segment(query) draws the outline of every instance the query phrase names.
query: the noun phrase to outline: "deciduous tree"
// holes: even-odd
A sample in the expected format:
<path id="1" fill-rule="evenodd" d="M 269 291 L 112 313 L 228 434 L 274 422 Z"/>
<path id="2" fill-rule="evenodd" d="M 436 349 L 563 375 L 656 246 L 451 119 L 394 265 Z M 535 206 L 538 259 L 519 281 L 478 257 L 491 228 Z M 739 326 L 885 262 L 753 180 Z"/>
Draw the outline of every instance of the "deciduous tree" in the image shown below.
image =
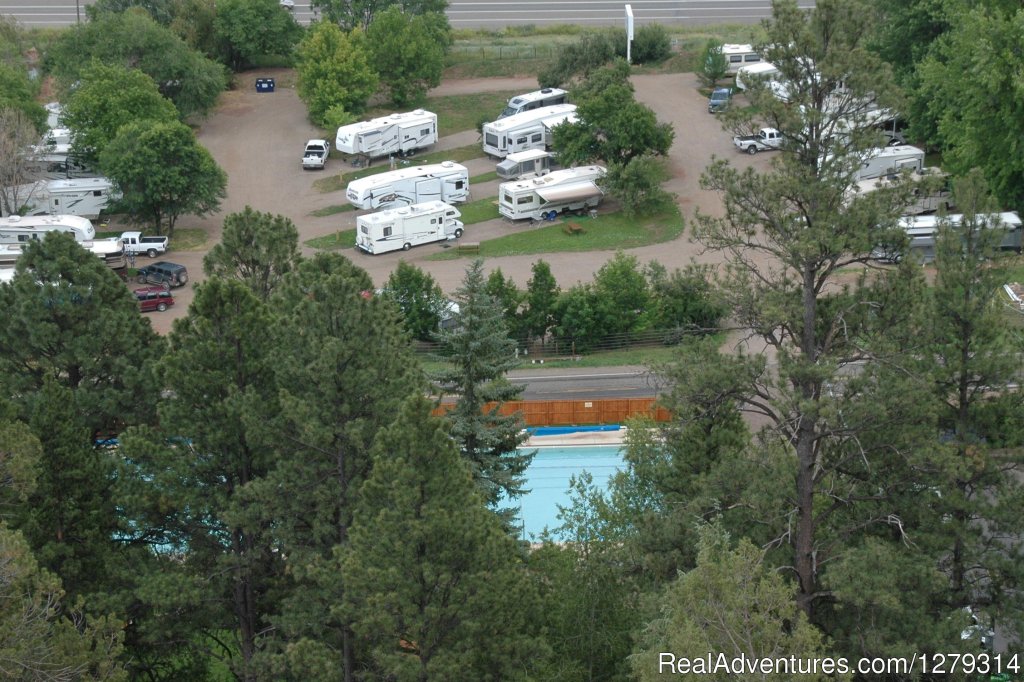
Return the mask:
<path id="1" fill-rule="evenodd" d="M 216 35 L 225 45 L 228 64 L 236 71 L 251 64 L 255 58 L 267 55 L 289 55 L 302 34 L 302 29 L 287 10 L 283 9 L 276 0 L 220 0 L 217 6 L 214 24 Z"/>
<path id="2" fill-rule="evenodd" d="M 394 302 L 401 311 L 405 327 L 415 339 L 425 341 L 432 341 L 440 328 L 442 316 L 446 311 L 448 304 L 440 287 L 431 275 L 420 268 L 402 260 L 391 274 L 382 293 L 383 297 Z"/>
<path id="3" fill-rule="evenodd" d="M 35 89 L 26 72 L 0 62 L 0 111 L 7 110 L 15 110 L 21 112 L 22 116 L 31 124 L 37 133 L 41 133 L 45 130 L 47 114 L 44 108 L 35 101 Z"/>
<path id="4" fill-rule="evenodd" d="M 426 91 L 440 84 L 444 63 L 445 48 L 448 42 L 446 20 L 443 26 L 429 15 L 418 15 L 405 12 L 395 4 L 378 14 L 366 30 L 369 46 L 371 50 L 370 63 L 376 71 L 392 102 L 400 107 L 421 100 L 425 95 Z"/>
<path id="5" fill-rule="evenodd" d="M 525 297 L 524 325 L 527 333 L 531 336 L 543 339 L 556 320 L 555 311 L 560 290 L 549 265 L 545 260 L 537 260 L 531 268 L 532 276 L 528 282 Z"/>
<path id="6" fill-rule="evenodd" d="M 433 14 L 443 16 L 448 6 L 447 0 L 312 0 L 313 7 L 321 10 L 328 21 L 341 26 L 345 30 L 360 28 L 365 31 L 369 28 L 380 13 L 391 7 L 400 7 L 403 12 L 413 15 Z"/>
<path id="7" fill-rule="evenodd" d="M 329 22 L 316 22 L 297 47 L 298 93 L 306 104 L 311 120 L 316 123 L 324 123 L 326 113 L 334 107 L 341 106 L 348 112 L 359 113 L 364 109 L 367 101 L 376 91 L 379 79 L 370 62 L 370 47 L 363 32 L 357 28 L 346 34 L 336 24 Z"/>
<path id="8" fill-rule="evenodd" d="M 21 110 L 14 108 L 0 108 L 0 215 L 16 215 L 38 189 L 41 183 L 36 179 L 33 170 L 38 162 L 32 150 L 32 145 L 38 142 L 37 130 L 33 123 Z"/>
<path id="9" fill-rule="evenodd" d="M 179 216 L 188 214 L 202 216 L 217 210 L 226 193 L 226 175 L 207 150 L 198 143 L 192 130 L 186 125 L 176 122 L 167 123 L 143 121 L 124 126 L 119 131 L 117 137 L 108 144 L 100 158 L 100 167 L 116 183 L 122 194 L 121 204 L 135 222 L 147 224 L 158 234 L 172 235 Z"/>

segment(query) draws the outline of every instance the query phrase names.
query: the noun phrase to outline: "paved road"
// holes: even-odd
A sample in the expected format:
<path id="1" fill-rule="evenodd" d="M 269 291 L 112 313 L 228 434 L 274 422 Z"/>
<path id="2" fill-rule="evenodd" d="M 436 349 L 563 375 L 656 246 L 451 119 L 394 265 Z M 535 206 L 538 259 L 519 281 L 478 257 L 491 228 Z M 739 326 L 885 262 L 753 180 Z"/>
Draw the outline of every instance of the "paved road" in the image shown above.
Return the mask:
<path id="1" fill-rule="evenodd" d="M 525 400 L 571 400 L 613 398 L 641 398 L 658 396 L 662 382 L 646 368 L 638 366 L 546 370 L 542 369 L 519 369 L 510 373 L 509 377 L 512 382 L 526 386 L 521 397 Z"/>
<path id="2" fill-rule="evenodd" d="M 458 28 L 487 27 L 498 28 L 511 25 L 545 24 L 624 25 L 624 2 L 620 0 L 520 0 L 513 4 L 505 0 L 450 0 L 448 14 L 452 26 Z M 654 22 L 672 24 L 752 23 L 769 15 L 771 0 L 635 0 L 631 3 L 637 24 Z M 75 23 L 78 17 L 85 18 L 85 7 L 94 0 L 0 0 L 0 14 L 14 16 L 21 24 L 31 27 L 59 27 Z M 315 16 L 307 0 L 295 4 L 294 15 L 300 23 L 307 24 Z M 800 6 L 813 6 L 813 2 L 806 0 Z"/>

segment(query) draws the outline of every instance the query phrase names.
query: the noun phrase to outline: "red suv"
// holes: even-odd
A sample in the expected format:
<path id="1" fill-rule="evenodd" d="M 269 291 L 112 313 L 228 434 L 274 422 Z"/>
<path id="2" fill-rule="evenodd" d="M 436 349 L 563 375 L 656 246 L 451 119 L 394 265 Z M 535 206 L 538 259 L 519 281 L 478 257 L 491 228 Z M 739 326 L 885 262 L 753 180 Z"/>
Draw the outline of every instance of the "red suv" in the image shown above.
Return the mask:
<path id="1" fill-rule="evenodd" d="M 164 311 L 169 307 L 174 305 L 174 299 L 171 293 L 162 287 L 156 286 L 136 289 L 134 292 L 139 302 L 140 308 L 142 312 L 157 311 Z"/>

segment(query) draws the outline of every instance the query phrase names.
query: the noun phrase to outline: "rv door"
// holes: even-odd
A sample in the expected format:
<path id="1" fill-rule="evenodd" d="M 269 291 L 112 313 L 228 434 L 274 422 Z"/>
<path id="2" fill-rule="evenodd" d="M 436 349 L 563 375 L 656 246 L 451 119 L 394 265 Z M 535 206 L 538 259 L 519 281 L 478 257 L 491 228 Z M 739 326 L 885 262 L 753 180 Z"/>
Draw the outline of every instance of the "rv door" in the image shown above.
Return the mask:
<path id="1" fill-rule="evenodd" d="M 441 181 L 437 178 L 427 178 L 416 182 L 416 203 L 420 203 L 430 201 L 441 200 Z"/>

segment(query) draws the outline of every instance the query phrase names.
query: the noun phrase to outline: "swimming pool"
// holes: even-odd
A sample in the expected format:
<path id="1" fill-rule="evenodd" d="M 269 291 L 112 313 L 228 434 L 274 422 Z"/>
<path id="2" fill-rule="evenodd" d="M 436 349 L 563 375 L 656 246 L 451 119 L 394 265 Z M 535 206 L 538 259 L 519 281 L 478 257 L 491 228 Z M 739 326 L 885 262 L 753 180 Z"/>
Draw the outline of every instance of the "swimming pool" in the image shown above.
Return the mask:
<path id="1" fill-rule="evenodd" d="M 557 505 L 567 506 L 569 500 L 568 493 L 570 477 L 584 471 L 590 472 L 596 487 L 603 490 L 607 487 L 610 477 L 618 470 L 623 468 L 623 458 L 620 445 L 586 445 L 582 446 L 549 446 L 523 449 L 527 451 L 536 449 L 537 453 L 525 473 L 526 482 L 523 487 L 531 491 L 516 501 L 521 508 L 519 520 L 522 527 L 522 538 L 534 541 L 546 527 L 553 529 L 559 525 Z"/>

